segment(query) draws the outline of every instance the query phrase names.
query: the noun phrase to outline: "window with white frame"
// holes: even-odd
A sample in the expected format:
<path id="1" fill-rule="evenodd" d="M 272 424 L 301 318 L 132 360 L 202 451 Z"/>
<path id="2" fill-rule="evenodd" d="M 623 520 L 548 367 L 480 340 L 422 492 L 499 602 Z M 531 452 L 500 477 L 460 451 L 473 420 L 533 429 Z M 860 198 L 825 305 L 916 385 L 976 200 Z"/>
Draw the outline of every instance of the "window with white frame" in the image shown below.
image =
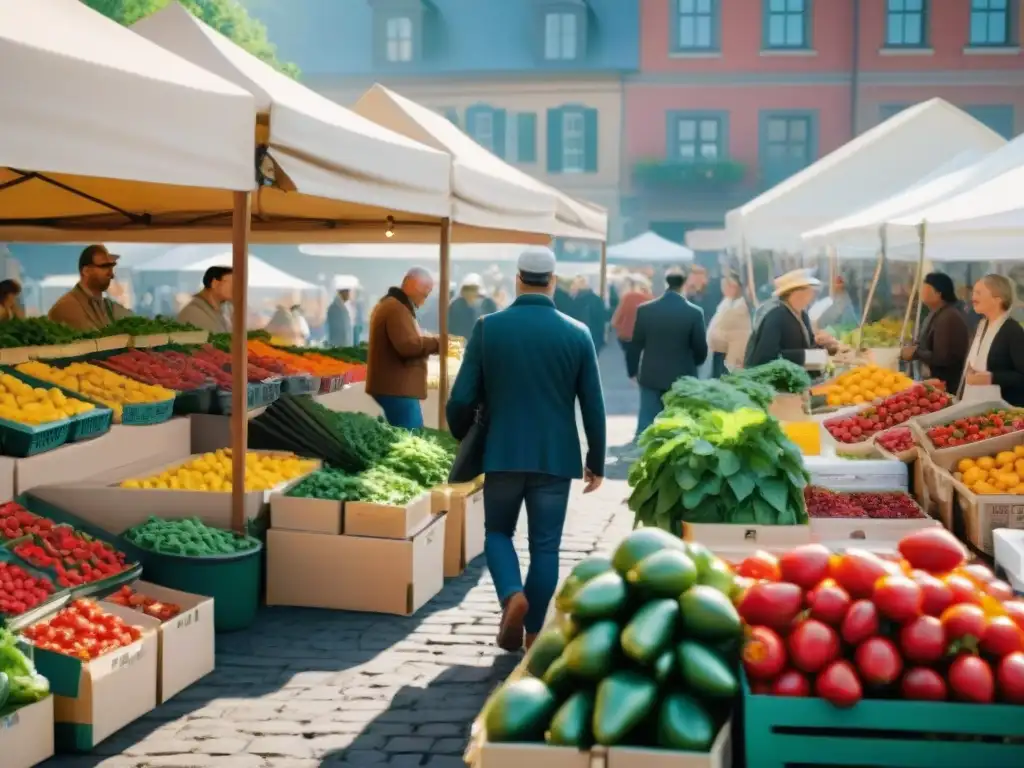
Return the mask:
<path id="1" fill-rule="evenodd" d="M 721 120 L 716 117 L 705 117 L 683 116 L 676 120 L 676 159 L 685 162 L 710 162 L 717 161 L 721 154 L 722 145 L 721 128 Z"/>
<path id="2" fill-rule="evenodd" d="M 585 169 L 585 121 L 583 113 L 572 111 L 566 111 L 562 118 L 562 173 L 582 173 Z"/>
<path id="3" fill-rule="evenodd" d="M 545 36 L 544 55 L 546 60 L 553 61 L 569 61 L 577 59 L 577 15 L 573 13 L 548 13 L 545 17 Z"/>
<path id="4" fill-rule="evenodd" d="M 468 126 L 471 137 L 481 146 L 491 152 L 495 152 L 494 114 L 488 110 L 475 111 L 472 115 L 472 123 Z"/>
<path id="5" fill-rule="evenodd" d="M 1003 46 L 1011 44 L 1011 17 L 1010 0 L 971 0 L 969 39 L 970 45 L 982 47 L 993 46 Z"/>
<path id="6" fill-rule="evenodd" d="M 675 45 L 676 51 L 685 52 L 718 50 L 715 31 L 719 0 L 678 0 L 678 13 Z"/>
<path id="7" fill-rule="evenodd" d="M 386 20 L 385 32 L 386 44 L 386 58 L 388 62 L 399 63 L 412 61 L 413 55 L 413 20 L 408 17 L 391 17 Z"/>
<path id="8" fill-rule="evenodd" d="M 926 44 L 926 11 L 925 4 L 927 0 L 887 0 L 886 33 L 886 47 L 904 47 L 908 48 L 921 47 Z"/>

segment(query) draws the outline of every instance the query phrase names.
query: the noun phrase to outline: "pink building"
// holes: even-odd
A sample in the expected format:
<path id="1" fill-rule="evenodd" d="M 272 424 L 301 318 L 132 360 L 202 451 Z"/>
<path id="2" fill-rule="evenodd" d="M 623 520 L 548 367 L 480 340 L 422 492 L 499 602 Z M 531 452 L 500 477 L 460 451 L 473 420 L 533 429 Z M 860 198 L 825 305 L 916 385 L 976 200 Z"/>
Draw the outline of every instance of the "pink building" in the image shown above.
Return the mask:
<path id="1" fill-rule="evenodd" d="M 1024 130 L 1024 58 L 1020 45 L 1024 23 L 1021 0 L 641 0 L 641 70 L 625 80 L 624 211 L 628 233 L 652 227 L 677 240 L 688 228 L 720 225 L 724 212 L 845 143 L 848 139 L 909 105 L 936 96 L 950 100 L 1008 138 Z"/>

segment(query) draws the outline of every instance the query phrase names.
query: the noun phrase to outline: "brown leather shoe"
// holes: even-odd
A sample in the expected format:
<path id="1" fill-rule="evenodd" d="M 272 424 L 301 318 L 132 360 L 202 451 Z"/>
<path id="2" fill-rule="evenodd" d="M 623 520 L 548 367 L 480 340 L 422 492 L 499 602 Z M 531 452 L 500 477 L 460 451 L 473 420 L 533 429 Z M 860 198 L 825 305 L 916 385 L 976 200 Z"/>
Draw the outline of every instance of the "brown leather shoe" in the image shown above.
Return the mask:
<path id="1" fill-rule="evenodd" d="M 529 651 L 536 639 L 539 633 L 526 633 L 525 637 L 524 646 L 524 650 Z"/>
<path id="2" fill-rule="evenodd" d="M 529 605 L 527 600 L 522 592 L 517 592 L 510 596 L 504 604 L 501 622 L 497 636 L 497 643 L 499 647 L 508 652 L 515 652 L 521 650 L 523 646 L 523 625 Z"/>

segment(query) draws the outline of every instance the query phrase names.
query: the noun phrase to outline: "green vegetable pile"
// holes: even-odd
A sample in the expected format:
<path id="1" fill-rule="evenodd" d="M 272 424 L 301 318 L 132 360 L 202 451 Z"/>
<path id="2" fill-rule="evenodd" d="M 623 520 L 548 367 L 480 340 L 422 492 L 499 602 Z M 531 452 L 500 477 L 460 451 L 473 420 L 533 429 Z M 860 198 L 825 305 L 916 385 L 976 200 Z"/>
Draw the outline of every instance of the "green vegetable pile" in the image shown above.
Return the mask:
<path id="1" fill-rule="evenodd" d="M 82 334 L 69 326 L 42 317 L 32 318 L 14 318 L 3 322 L 0 326 L 0 348 L 15 348 L 29 346 L 44 346 L 69 343 L 84 338 Z"/>
<path id="2" fill-rule="evenodd" d="M 680 410 L 695 413 L 708 410 L 718 410 L 730 412 L 742 408 L 766 408 L 761 402 L 766 395 L 769 405 L 774 396 L 774 392 L 765 386 L 755 382 L 750 382 L 749 392 L 756 393 L 757 400 L 741 388 L 717 379 L 702 380 L 687 376 L 677 379 L 663 398 L 663 404 L 667 410 Z"/>
<path id="3" fill-rule="evenodd" d="M 731 384 L 738 380 L 752 380 L 769 386 L 776 392 L 786 394 L 800 394 L 808 390 L 811 385 L 811 377 L 804 368 L 790 361 L 780 358 L 766 364 L 752 368 L 738 370 L 723 378 Z"/>
<path id="4" fill-rule="evenodd" d="M 15 636 L 8 631 L 0 628 L 0 716 L 3 716 L 23 706 L 43 700 L 49 695 L 49 681 L 37 672 L 31 660 L 19 649 Z"/>
<path id="5" fill-rule="evenodd" d="M 354 347 L 328 347 L 318 348 L 285 346 L 280 348 L 288 352 L 296 354 L 307 354 L 311 352 L 341 361 L 351 363 L 359 363 L 363 364 L 367 363 L 368 347 L 366 344 L 362 344 Z"/>
<path id="6" fill-rule="evenodd" d="M 134 315 L 119 319 L 104 328 L 87 334 L 84 338 L 100 338 L 124 334 L 136 336 L 143 335 L 195 331 L 201 330 L 193 325 L 181 323 L 171 318 L 160 316 L 153 318 Z"/>
<path id="7" fill-rule="evenodd" d="M 634 489 L 628 502 L 639 524 L 678 533 L 682 523 L 725 523 L 771 525 L 793 525 L 807 522 L 803 490 L 809 479 L 798 447 L 788 439 L 778 422 L 761 411 L 743 407 L 732 413 L 713 410 L 693 414 L 679 410 L 663 412 L 641 436 L 640 443 L 643 453 L 629 471 L 629 485 Z"/>
<path id="8" fill-rule="evenodd" d="M 566 615 L 540 634 L 526 657 L 526 675 L 504 685 L 488 700 L 483 712 L 487 738 L 491 742 L 546 742 L 551 745 L 587 749 L 594 745 L 708 752 L 729 717 L 738 689 L 738 660 L 744 629 L 732 601 L 737 589 L 730 567 L 701 545 L 687 542 L 653 527 L 634 530 L 617 548 L 612 558 L 593 556 L 577 564 L 560 590 L 555 604 Z"/>
<path id="9" fill-rule="evenodd" d="M 211 334 L 209 338 L 209 343 L 213 345 L 214 347 L 223 351 L 230 351 L 231 347 L 232 334 L 226 333 L 222 334 Z M 248 331 L 247 336 L 247 340 L 260 340 L 268 343 L 272 337 L 269 333 L 261 329 Z M 308 349 L 303 350 L 308 352 Z"/>
<path id="10" fill-rule="evenodd" d="M 429 488 L 446 483 L 453 463 L 453 456 L 440 445 L 424 437 L 407 432 L 397 440 L 383 459 L 380 466 L 415 481 L 425 488 Z"/>
<path id="11" fill-rule="evenodd" d="M 171 554 L 201 557 L 216 555 L 228 555 L 253 549 L 258 545 L 257 541 L 251 538 L 205 525 L 199 518 L 193 518 L 174 520 L 166 520 L 151 516 L 147 521 L 125 531 L 123 535 L 129 542 L 143 549 L 163 554 Z"/>
<path id="12" fill-rule="evenodd" d="M 426 488 L 413 480 L 382 467 L 376 467 L 354 475 L 336 469 L 326 468 L 313 473 L 288 492 L 288 496 L 312 498 L 345 502 L 360 501 L 379 504 L 400 506 L 404 505 L 424 492 Z"/>

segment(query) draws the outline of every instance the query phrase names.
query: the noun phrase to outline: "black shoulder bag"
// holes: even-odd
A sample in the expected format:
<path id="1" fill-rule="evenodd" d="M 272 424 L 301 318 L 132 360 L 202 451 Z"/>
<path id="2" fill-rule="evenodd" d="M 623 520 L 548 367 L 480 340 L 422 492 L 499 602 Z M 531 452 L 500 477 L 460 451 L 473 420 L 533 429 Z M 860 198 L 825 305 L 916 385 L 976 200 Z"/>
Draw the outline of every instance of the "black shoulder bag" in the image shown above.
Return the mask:
<path id="1" fill-rule="evenodd" d="M 461 441 L 449 475 L 449 483 L 462 483 L 469 482 L 483 474 L 483 463 L 487 432 L 487 417 L 484 390 L 482 385 L 481 401 L 476 407 L 472 423 Z M 484 320 L 480 318 L 481 363 L 485 360 L 484 351 L 485 347 L 484 340 Z"/>

